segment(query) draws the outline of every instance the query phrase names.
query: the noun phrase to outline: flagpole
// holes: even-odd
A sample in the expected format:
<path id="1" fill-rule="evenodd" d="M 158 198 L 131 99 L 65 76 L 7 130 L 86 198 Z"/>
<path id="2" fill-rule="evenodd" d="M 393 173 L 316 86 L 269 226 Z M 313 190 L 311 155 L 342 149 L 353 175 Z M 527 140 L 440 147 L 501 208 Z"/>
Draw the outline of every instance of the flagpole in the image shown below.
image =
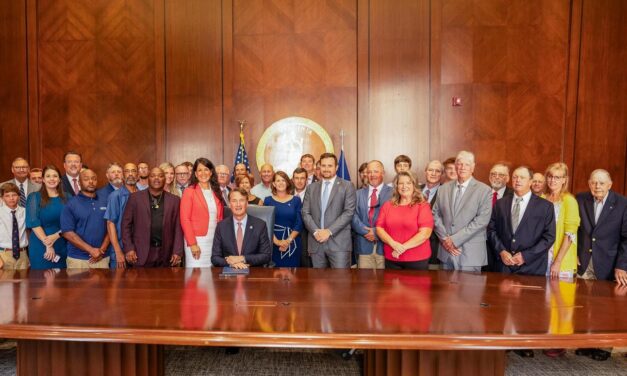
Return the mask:
<path id="1" fill-rule="evenodd" d="M 344 144 L 344 131 L 342 128 L 340 132 L 341 146 L 341 154 L 343 154 Z M 345 178 L 344 170 L 345 172 L 344 166 L 340 166 L 342 171 L 341 174 L 342 179 L 346 179 Z M 343 163 L 345 164 L 345 158 L 342 160 L 344 161 Z"/>

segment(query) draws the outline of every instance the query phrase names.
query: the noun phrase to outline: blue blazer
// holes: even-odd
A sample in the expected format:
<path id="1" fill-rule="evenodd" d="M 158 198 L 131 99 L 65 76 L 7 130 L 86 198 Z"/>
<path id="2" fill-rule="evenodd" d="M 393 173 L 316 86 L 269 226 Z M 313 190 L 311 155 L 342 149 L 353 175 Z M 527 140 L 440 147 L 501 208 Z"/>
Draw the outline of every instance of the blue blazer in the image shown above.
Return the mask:
<path id="1" fill-rule="evenodd" d="M 248 214 L 247 221 L 242 247 L 242 255 L 245 256 L 246 263 L 252 266 L 261 266 L 270 262 L 271 257 L 272 247 L 268 237 L 268 233 L 266 223 L 262 220 Z M 218 223 L 214 234 L 211 261 L 214 266 L 229 266 L 225 259 L 228 256 L 233 256 L 238 255 L 236 239 L 232 216 L 228 216 Z"/>
<path id="2" fill-rule="evenodd" d="M 544 199 L 532 194 L 529 202 L 515 233 L 512 230 L 511 211 L 513 196 L 505 196 L 496 202 L 490 220 L 487 231 L 488 241 L 495 255 L 495 271 L 506 273 L 529 275 L 539 275 L 543 276 L 546 274 L 548 259 L 548 251 L 555 241 L 556 224 L 553 204 Z M 525 263 L 521 266 L 507 266 L 502 263 L 500 253 L 504 249 L 514 254 L 521 252 Z"/>
<path id="3" fill-rule="evenodd" d="M 362 236 L 368 232 L 363 227 L 374 227 L 374 224 L 370 225 L 368 216 L 369 206 L 368 187 L 360 188 L 356 193 L 356 208 L 352 218 L 351 226 L 353 231 L 358 235 L 356 238 L 356 245 L 355 254 L 371 254 L 372 252 L 373 243 L 370 242 Z M 379 199 L 374 212 L 374 222 L 376 223 L 379 213 L 380 208 L 385 202 L 390 200 L 392 195 L 392 188 L 384 183 L 379 194 Z M 375 237 L 377 240 L 377 253 L 381 255 L 383 254 L 383 242 L 376 237 L 376 230 L 375 233 Z"/>
<path id="4" fill-rule="evenodd" d="M 596 226 L 594 222 L 594 199 L 590 192 L 579 193 L 576 197 L 579 207 L 581 221 L 578 233 L 577 253 L 579 260 L 578 273 L 583 274 L 592 258 L 595 273 L 598 279 L 609 280 L 614 280 L 614 268 L 627 270 L 627 198 L 610 190 Z"/>

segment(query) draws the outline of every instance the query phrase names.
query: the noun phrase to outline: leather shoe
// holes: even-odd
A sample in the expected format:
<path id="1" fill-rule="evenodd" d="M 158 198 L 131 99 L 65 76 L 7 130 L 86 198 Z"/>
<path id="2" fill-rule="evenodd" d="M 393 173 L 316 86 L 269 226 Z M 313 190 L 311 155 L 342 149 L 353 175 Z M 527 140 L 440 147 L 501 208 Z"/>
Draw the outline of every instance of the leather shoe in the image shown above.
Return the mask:
<path id="1" fill-rule="evenodd" d="M 581 356 L 587 356 L 594 360 L 600 361 L 604 361 L 608 359 L 611 355 L 611 353 L 607 351 L 595 348 L 582 348 L 577 350 L 576 349 L 575 354 Z"/>
<path id="2" fill-rule="evenodd" d="M 225 353 L 228 355 L 234 355 L 239 353 L 239 347 L 228 347 L 225 349 Z"/>
<path id="3" fill-rule="evenodd" d="M 515 353 L 521 357 L 526 358 L 532 358 L 534 357 L 534 353 L 533 350 L 529 349 L 523 349 L 521 350 L 513 350 L 514 352 Z"/>

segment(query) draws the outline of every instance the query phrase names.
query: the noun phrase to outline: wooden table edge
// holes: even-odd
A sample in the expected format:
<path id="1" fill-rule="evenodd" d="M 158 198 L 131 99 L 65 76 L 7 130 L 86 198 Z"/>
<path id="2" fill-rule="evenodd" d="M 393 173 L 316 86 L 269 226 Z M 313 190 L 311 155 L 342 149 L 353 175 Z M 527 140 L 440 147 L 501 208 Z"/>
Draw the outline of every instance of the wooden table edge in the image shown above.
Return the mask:
<path id="1" fill-rule="evenodd" d="M 86 327 L 66 327 L 15 325 L 0 325 L 0 338 L 61 341 L 173 345 L 184 346 L 227 346 L 293 348 L 339 348 L 384 349 L 459 350 L 498 350 L 522 348 L 622 347 L 627 346 L 627 335 L 623 333 L 594 333 L 561 335 L 541 334 L 527 334 L 505 335 L 483 334 L 436 335 L 430 334 L 381 334 L 309 333 L 236 332 L 214 331 L 121 329 Z"/>

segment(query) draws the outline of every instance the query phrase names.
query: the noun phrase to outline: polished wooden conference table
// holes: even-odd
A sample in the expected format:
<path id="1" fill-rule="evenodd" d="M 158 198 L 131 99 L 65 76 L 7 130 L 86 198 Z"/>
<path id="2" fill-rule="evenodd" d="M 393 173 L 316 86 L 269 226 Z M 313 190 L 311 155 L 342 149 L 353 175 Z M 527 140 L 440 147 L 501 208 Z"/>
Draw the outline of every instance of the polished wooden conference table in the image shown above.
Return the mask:
<path id="1" fill-rule="evenodd" d="M 284 347 L 291 348 L 365 348 L 365 372 L 370 375 L 419 374 L 504 374 L 505 350 L 519 348 L 565 348 L 627 346 L 627 288 L 603 281 L 558 282 L 537 277 L 438 271 L 424 272 L 314 269 L 253 269 L 249 276 L 220 277 L 221 269 L 169 269 L 26 271 L 0 271 L 0 337 L 18 339 L 18 375 L 163 374 L 163 345 Z"/>

